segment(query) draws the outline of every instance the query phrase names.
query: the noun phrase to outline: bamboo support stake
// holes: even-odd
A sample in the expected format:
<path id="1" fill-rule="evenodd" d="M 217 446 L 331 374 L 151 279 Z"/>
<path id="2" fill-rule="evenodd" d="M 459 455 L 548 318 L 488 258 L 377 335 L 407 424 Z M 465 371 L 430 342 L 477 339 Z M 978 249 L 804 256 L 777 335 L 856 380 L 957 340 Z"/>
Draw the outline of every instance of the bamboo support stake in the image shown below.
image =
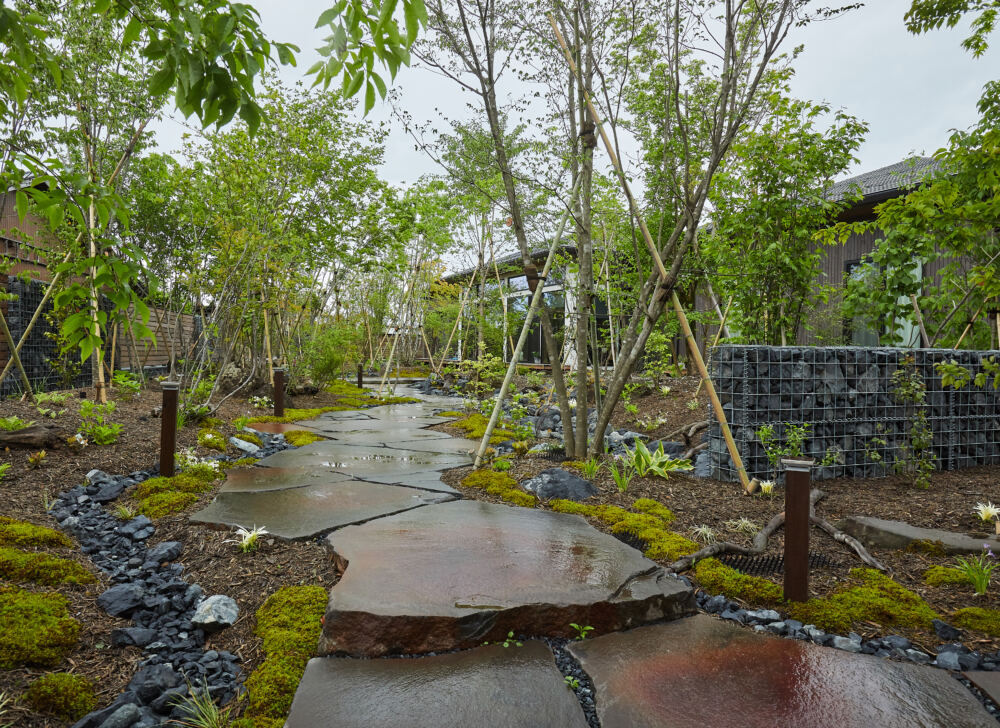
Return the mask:
<path id="1" fill-rule="evenodd" d="M 576 77 L 582 91 L 591 117 L 600 135 L 613 167 L 618 177 L 630 207 L 630 211 L 636 220 L 653 260 L 662 283 L 666 282 L 669 276 L 628 184 L 619 160 L 609 139 L 589 93 L 581 81 L 579 72 L 567 44 L 558 27 L 551 12 L 548 19 L 566 58 L 571 71 Z M 675 290 L 671 288 L 672 303 L 688 343 L 688 347 L 704 382 L 731 458 L 739 476 L 745 492 L 749 494 L 755 491 L 759 481 L 755 478 L 751 481 L 748 476 L 732 434 L 724 411 L 695 340 L 685 313 Z"/>
<path id="2" fill-rule="evenodd" d="M 718 344 L 722 337 L 726 322 L 735 296 L 731 294 L 725 310 L 722 315 L 720 326 L 713 341 L 711 348 L 715 348 Z M 703 380 L 701 380 L 694 394 L 694 398 L 697 398 L 700 393 L 703 384 Z"/>
<path id="3" fill-rule="evenodd" d="M 7 343 L 10 354 L 11 361 L 15 364 L 21 379 L 25 394 L 31 396 L 33 392 L 31 385 L 18 352 L 19 347 L 16 346 L 2 311 L 0 309 L 0 324 L 4 338 Z M 0 377 L 0 382 L 2 382 L 3 377 Z M 6 374 L 7 369 L 3 370 Z"/>
<path id="4" fill-rule="evenodd" d="M 931 344 L 925 326 L 923 317 L 915 294 L 911 294 L 910 299 L 918 324 L 919 330 L 924 348 L 930 348 Z"/>
<path id="5" fill-rule="evenodd" d="M 528 336 L 533 316 L 540 306 L 542 298 L 544 286 L 570 214 L 569 207 L 564 212 L 551 245 L 541 274 L 536 283 L 521 331 L 513 352 L 492 412 L 477 452 L 474 464 L 475 470 L 480 467 L 492 435 L 500 416 L 503 401 L 515 373 L 518 359 Z M 579 184 L 579 177 L 574 185 L 570 195 L 571 200 L 576 195 Z"/>
<path id="6" fill-rule="evenodd" d="M 409 287 L 406 289 L 402 303 L 399 309 L 397 320 L 397 330 L 392 342 L 389 355 L 386 364 L 385 372 L 379 386 L 377 394 L 381 396 L 390 373 L 400 335 L 400 324 L 409 304 L 410 297 L 415 290 L 421 264 L 422 260 L 422 254 L 419 254 L 416 260 L 413 278 L 409 283 Z"/>
<path id="7" fill-rule="evenodd" d="M 459 327 L 466 303 L 468 299 L 468 295 L 471 291 L 475 275 L 474 270 L 472 279 L 470 279 L 469 287 L 464 290 L 460 303 L 459 311 L 448 339 L 443 350 L 437 371 L 440 371 L 446 358 L 454 336 Z"/>
<path id="8" fill-rule="evenodd" d="M 985 304 L 979 306 L 979 308 L 974 315 L 969 321 L 955 345 L 954 344 L 953 350 L 957 350 L 975 322 L 977 320 L 981 313 Z"/>

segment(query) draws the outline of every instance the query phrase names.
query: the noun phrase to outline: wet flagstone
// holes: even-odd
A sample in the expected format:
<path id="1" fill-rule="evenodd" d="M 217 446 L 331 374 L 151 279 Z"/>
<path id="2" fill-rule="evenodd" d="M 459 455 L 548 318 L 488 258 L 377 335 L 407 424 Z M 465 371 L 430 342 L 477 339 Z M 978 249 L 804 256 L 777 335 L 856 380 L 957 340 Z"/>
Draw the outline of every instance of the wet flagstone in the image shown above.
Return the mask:
<path id="1" fill-rule="evenodd" d="M 226 480 L 221 487 L 220 492 L 258 492 L 280 490 L 340 482 L 352 479 L 349 475 L 328 471 L 321 471 L 305 468 L 252 467 L 235 469 L 228 472 Z"/>
<path id="2" fill-rule="evenodd" d="M 762 635 L 706 615 L 572 643 L 570 650 L 594 681 L 598 711 L 603 728 L 707 728 L 797 726 L 813 728 L 995 728 L 996 724 L 978 701 L 944 670 L 825 648 L 806 642 Z"/>
<path id="3" fill-rule="evenodd" d="M 220 492 L 212 503 L 191 517 L 191 521 L 224 526 L 264 526 L 269 533 L 279 538 L 293 540 L 309 538 L 336 528 L 364 522 L 374 518 L 452 499 L 452 495 L 392 485 L 346 480 L 340 482 L 260 492 Z"/>
<path id="4" fill-rule="evenodd" d="M 693 591 L 632 548 L 597 530 L 579 516 L 472 501 L 455 501 L 371 521 L 332 533 L 327 539 L 345 573 L 331 592 L 319 653 L 370 656 L 426 652 L 477 645 L 504 637 L 511 629 L 520 634 L 572 636 L 571 622 L 591 625 L 601 633 L 693 612 Z"/>
<path id="5" fill-rule="evenodd" d="M 441 472 L 437 470 L 419 471 L 365 476 L 363 480 L 375 483 L 393 484 L 459 495 L 459 491 L 444 483 L 441 477 Z"/>
<path id="6" fill-rule="evenodd" d="M 403 442 L 412 443 L 438 440 L 443 441 L 449 441 L 453 439 L 448 433 L 416 428 L 393 427 L 384 422 L 374 420 L 382 426 L 351 430 L 317 430 L 339 443 L 343 443 L 363 445 L 375 445 L 383 443 L 387 446 L 401 447 Z"/>
<path id="7" fill-rule="evenodd" d="M 365 446 L 333 441 L 320 441 L 298 448 L 281 451 L 259 461 L 257 465 L 268 467 L 297 467 L 321 470 L 334 470 L 360 477 L 393 473 L 404 474 L 413 471 L 442 470 L 469 464 L 473 459 L 467 454 L 425 452 L 384 447 Z"/>
<path id="8" fill-rule="evenodd" d="M 463 652 L 416 659 L 361 660 L 342 658 L 316 658 L 309 662 L 293 703 L 285 728 L 586 728 L 587 724 L 574 694 L 568 690 L 549 650 L 541 642 L 529 641 L 518 647 L 488 646 Z"/>
<path id="9" fill-rule="evenodd" d="M 970 671 L 963 673 L 963 676 L 970 681 L 995 703 L 1000 704 L 1000 673 L 992 671 Z"/>

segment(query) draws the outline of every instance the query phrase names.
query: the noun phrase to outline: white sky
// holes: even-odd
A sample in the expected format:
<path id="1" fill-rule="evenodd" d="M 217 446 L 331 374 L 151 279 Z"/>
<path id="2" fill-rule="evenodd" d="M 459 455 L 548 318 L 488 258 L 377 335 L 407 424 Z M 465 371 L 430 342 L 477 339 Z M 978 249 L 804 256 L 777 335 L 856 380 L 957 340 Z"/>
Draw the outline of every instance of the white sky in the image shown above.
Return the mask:
<path id="1" fill-rule="evenodd" d="M 950 130 L 969 127 L 977 118 L 976 103 L 987 80 L 999 77 L 996 48 L 977 60 L 961 49 L 962 29 L 940 30 L 919 37 L 906 32 L 902 19 L 910 0 L 869 0 L 866 7 L 837 19 L 799 29 L 793 43 L 806 45 L 798 61 L 791 89 L 796 97 L 827 102 L 870 123 L 870 130 L 852 174 L 892 164 L 916 152 L 929 154 L 946 143 Z M 320 44 L 322 33 L 313 27 L 319 14 L 332 0 L 249 0 L 260 11 L 263 29 L 272 38 L 301 46 L 298 68 L 284 70 L 281 77 L 290 82 L 299 79 L 318 57 L 313 48 Z M 439 118 L 442 113 L 450 117 L 465 117 L 465 100 L 454 84 L 421 69 L 402 69 L 394 85 L 401 90 L 403 104 L 417 121 Z M 385 179 L 396 184 L 411 183 L 424 174 L 439 171 L 430 159 L 414 149 L 413 142 L 402 130 L 394 128 L 389 136 L 386 159 L 381 171 Z M 159 147 L 167 152 L 178 148 L 183 125 L 169 118 L 156 128 Z M 374 122 L 391 118 L 388 109 L 379 104 L 370 116 Z"/>

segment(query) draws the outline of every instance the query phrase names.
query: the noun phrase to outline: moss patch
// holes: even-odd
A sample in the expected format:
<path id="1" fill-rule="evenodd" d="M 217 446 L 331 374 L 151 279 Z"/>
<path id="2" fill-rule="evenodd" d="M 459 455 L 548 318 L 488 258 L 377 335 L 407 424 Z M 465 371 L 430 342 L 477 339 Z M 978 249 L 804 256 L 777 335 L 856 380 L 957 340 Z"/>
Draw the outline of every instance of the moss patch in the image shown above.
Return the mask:
<path id="1" fill-rule="evenodd" d="M 13 548 L 0 547 L 0 576 L 9 581 L 17 583 L 34 583 L 44 585 L 93 583 L 97 579 L 82 566 L 76 562 L 42 553 L 21 551 Z"/>
<path id="2" fill-rule="evenodd" d="M 770 606 L 783 602 L 783 590 L 781 586 L 764 578 L 747 575 L 725 565 L 713 558 L 707 558 L 698 562 L 694 567 L 693 571 L 700 584 L 709 592 L 722 594 L 733 599 L 739 599 L 751 604 Z"/>
<path id="3" fill-rule="evenodd" d="M 37 711 L 51 714 L 67 722 L 77 721 L 98 706 L 92 683 L 85 677 L 69 673 L 50 673 L 40 677 L 29 685 L 25 698 L 28 704 Z"/>
<path id="4" fill-rule="evenodd" d="M 500 498 L 504 501 L 521 507 L 534 508 L 537 504 L 537 497 L 519 489 L 515 480 L 508 473 L 485 469 L 481 469 L 468 474 L 460 483 L 461 487 L 477 489 Z"/>
<path id="5" fill-rule="evenodd" d="M 227 442 L 223 434 L 216 429 L 208 428 L 202 428 L 199 432 L 197 438 L 198 444 L 202 447 L 221 452 L 225 452 L 227 447 Z"/>
<path id="6" fill-rule="evenodd" d="M 924 582 L 929 585 L 934 586 L 972 584 L 972 581 L 965 572 L 958 568 L 938 566 L 932 566 L 924 572 Z"/>
<path id="7" fill-rule="evenodd" d="M 486 416 L 478 412 L 449 424 L 464 431 L 467 439 L 481 440 L 485 433 L 489 420 Z M 509 426 L 507 423 L 499 422 L 491 434 L 490 443 L 495 444 L 508 440 L 516 439 L 515 433 L 505 428 Z"/>
<path id="8" fill-rule="evenodd" d="M 263 422 L 290 424 L 298 421 L 314 419 L 326 412 L 351 410 L 356 408 L 342 406 L 331 406 L 327 407 L 298 409 L 294 408 L 287 408 L 283 417 L 277 417 L 272 415 L 268 416 L 259 416 L 250 418 L 247 423 L 265 423 Z"/>
<path id="9" fill-rule="evenodd" d="M 906 550 L 913 553 L 922 553 L 933 556 L 943 557 L 948 555 L 941 540 L 935 541 L 924 539 L 913 541 L 907 546 Z"/>
<path id="10" fill-rule="evenodd" d="M 209 478 L 199 475 L 184 472 L 172 477 L 154 477 L 140 483 L 136 488 L 134 493 L 136 498 L 140 500 L 147 498 L 151 495 L 169 492 L 190 493 L 204 493 L 211 489 L 211 483 L 215 480 L 216 476 Z"/>
<path id="11" fill-rule="evenodd" d="M 326 439 L 309 431 L 301 430 L 292 430 L 284 433 L 284 436 L 287 443 L 295 447 L 301 447 L 324 439 Z"/>
<path id="12" fill-rule="evenodd" d="M 76 646 L 81 624 L 69 616 L 66 597 L 55 593 L 34 593 L 13 587 L 0 589 L 0 669 L 9 669 L 19 665 L 53 666 L 61 662 L 65 655 Z"/>
<path id="13" fill-rule="evenodd" d="M 957 610 L 952 616 L 952 622 L 956 625 L 964 628 L 981 632 L 993 636 L 1000 636 L 1000 610 L 987 609 L 976 607 L 970 607 Z"/>
<path id="14" fill-rule="evenodd" d="M 634 513 L 620 507 L 611 505 L 587 505 L 568 500 L 554 499 L 548 503 L 554 511 L 579 515 L 599 520 L 610 526 L 611 532 L 616 535 L 628 535 L 645 542 L 644 556 L 651 559 L 672 561 L 699 550 L 698 544 L 668 529 L 668 524 L 674 520 L 674 514 L 666 507 L 653 499 L 637 499 L 632 506 L 641 512 Z"/>
<path id="15" fill-rule="evenodd" d="M 64 534 L 53 529 L 6 517 L 0 516 L 0 545 L 11 545 L 21 547 L 33 546 L 38 547 L 48 546 L 69 547 L 73 545 L 70 539 Z"/>
<path id="16" fill-rule="evenodd" d="M 157 519 L 170 514 L 182 511 L 199 500 L 197 494 L 171 491 L 151 495 L 140 501 L 137 511 L 153 520 Z"/>
<path id="17" fill-rule="evenodd" d="M 263 447 L 263 442 L 259 435 L 246 431 L 239 431 L 236 436 L 239 439 L 255 445 L 259 447 Z"/>
<path id="18" fill-rule="evenodd" d="M 465 413 L 461 411 L 456 411 L 447 411 L 441 412 L 436 416 L 445 417 L 454 417 L 456 418 L 463 417 Z"/>
<path id="19" fill-rule="evenodd" d="M 829 597 L 812 599 L 804 603 L 793 604 L 788 608 L 791 616 L 806 623 L 811 623 L 829 632 L 847 633 L 855 623 L 873 622 L 883 627 L 895 627 L 930 628 L 932 620 L 939 616 L 917 594 L 903 587 L 887 576 L 873 569 L 855 568 L 850 571 L 850 582 Z"/>
<path id="20" fill-rule="evenodd" d="M 224 462 L 221 464 L 223 471 L 227 471 L 236 468 L 252 466 L 258 462 L 260 458 L 250 457 L 245 457 L 234 461 Z"/>
<path id="21" fill-rule="evenodd" d="M 251 675 L 246 683 L 250 700 L 244 718 L 246 727 L 265 728 L 281 725 L 286 717 L 307 662 L 314 654 L 321 630 L 327 602 L 327 591 L 321 586 L 296 586 L 279 589 L 267 599 L 256 613 L 257 623 L 256 633 L 262 639 L 266 659 Z"/>

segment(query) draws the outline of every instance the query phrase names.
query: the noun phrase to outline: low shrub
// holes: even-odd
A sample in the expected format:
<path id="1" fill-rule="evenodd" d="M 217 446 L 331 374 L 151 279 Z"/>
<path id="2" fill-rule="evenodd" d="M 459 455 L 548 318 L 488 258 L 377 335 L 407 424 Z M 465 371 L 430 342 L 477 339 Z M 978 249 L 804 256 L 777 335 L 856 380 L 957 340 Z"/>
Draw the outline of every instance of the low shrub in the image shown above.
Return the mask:
<path id="1" fill-rule="evenodd" d="M 38 552 L 27 552 L 12 548 L 0 547 L 0 575 L 8 581 L 16 583 L 32 583 L 44 585 L 93 583 L 97 578 L 77 562 Z"/>
<path id="2" fill-rule="evenodd" d="M 907 627 L 930 629 L 932 620 L 938 616 L 923 599 L 885 575 L 873 569 L 855 568 L 850 571 L 850 582 L 830 596 L 790 605 L 789 612 L 792 617 L 806 623 L 811 623 L 826 631 L 843 633 L 849 631 L 855 623 L 874 622 L 885 627 Z"/>
<path id="3" fill-rule="evenodd" d="M 8 517 L 0 516 L 0 545 L 11 545 L 21 547 L 44 547 L 48 546 L 55 547 L 72 547 L 72 542 L 65 534 L 46 527 Z"/>
<path id="4" fill-rule="evenodd" d="M 976 607 L 968 607 L 956 611 L 952 616 L 952 623 L 960 627 L 981 632 L 996 637 L 1000 636 L 1000 610 L 987 609 Z"/>
<path id="5" fill-rule="evenodd" d="M 61 662 L 66 654 L 76 646 L 81 624 L 69 615 L 66 598 L 59 594 L 45 592 L 37 593 L 11 587 L 0 589 L 0 669 L 10 669 L 19 665 L 54 666 Z"/>
<path id="6" fill-rule="evenodd" d="M 97 701 L 92 683 L 85 677 L 70 673 L 51 673 L 39 677 L 30 684 L 25 695 L 26 702 L 37 711 L 54 715 L 64 721 L 75 722 L 97 707 Z"/>
<path id="7" fill-rule="evenodd" d="M 321 586 L 293 586 L 280 588 L 268 598 L 256 613 L 257 624 L 256 633 L 261 639 L 266 657 L 263 663 L 251 674 L 246 683 L 249 699 L 244 718 L 233 725 L 257 728 L 269 728 L 282 725 L 290 707 L 307 662 L 314 654 L 321 630 L 327 603 L 327 591 Z"/>

